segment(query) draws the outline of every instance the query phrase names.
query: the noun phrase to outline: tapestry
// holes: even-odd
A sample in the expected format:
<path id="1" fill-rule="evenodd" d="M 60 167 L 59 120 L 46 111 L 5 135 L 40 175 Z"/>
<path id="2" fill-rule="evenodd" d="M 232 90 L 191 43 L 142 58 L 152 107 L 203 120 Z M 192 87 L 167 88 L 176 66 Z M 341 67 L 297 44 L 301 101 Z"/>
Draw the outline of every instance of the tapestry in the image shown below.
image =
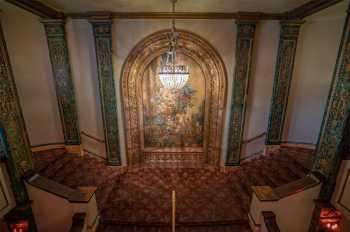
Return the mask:
<path id="1" fill-rule="evenodd" d="M 183 65 L 189 66 L 190 72 L 190 76 L 185 86 L 181 89 L 172 90 L 164 87 L 159 79 L 157 74 L 160 63 L 166 59 L 165 54 L 153 60 L 145 71 L 142 81 L 143 115 L 144 141 L 144 148 L 182 148 L 186 147 L 195 148 L 202 148 L 204 143 L 203 138 L 205 111 L 205 81 L 204 76 L 198 64 L 189 57 L 179 53 L 177 56 L 177 63 Z"/>

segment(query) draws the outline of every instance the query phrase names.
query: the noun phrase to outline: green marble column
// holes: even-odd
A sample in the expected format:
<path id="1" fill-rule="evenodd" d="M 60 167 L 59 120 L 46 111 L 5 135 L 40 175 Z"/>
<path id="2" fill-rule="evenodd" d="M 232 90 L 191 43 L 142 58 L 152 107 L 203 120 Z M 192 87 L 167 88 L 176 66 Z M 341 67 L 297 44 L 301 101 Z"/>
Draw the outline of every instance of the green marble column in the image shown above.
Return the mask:
<path id="1" fill-rule="evenodd" d="M 256 21 L 239 20 L 236 21 L 237 27 L 236 47 L 235 70 L 233 84 L 233 89 L 230 112 L 229 124 L 230 122 L 228 141 L 228 147 L 226 157 L 226 165 L 239 165 L 240 159 L 242 141 L 244 128 L 247 96 L 248 94 L 248 88 L 251 71 L 252 56 L 255 32 L 256 25 Z"/>
<path id="2" fill-rule="evenodd" d="M 80 145 L 81 143 L 77 107 L 71 69 L 65 33 L 65 22 L 62 20 L 41 20 L 45 28 L 47 39 L 51 63 L 55 84 L 56 93 L 57 97 L 65 142 L 66 145 Z"/>
<path id="3" fill-rule="evenodd" d="M 326 109 L 324 115 L 316 150 L 316 155 L 313 166 L 312 171 L 317 175 L 323 179 L 323 183 L 319 197 L 320 201 L 330 202 L 334 190 L 339 169 L 343 156 L 344 146 L 343 142 L 349 140 L 346 136 L 350 133 L 344 130 L 349 128 L 348 123 L 350 104 L 350 25 L 349 14 L 350 6 L 349 6 L 346 19 L 339 51 L 329 95 Z M 317 205 L 316 205 L 309 231 L 314 232 L 318 231 L 318 225 L 321 208 Z"/>
<path id="4" fill-rule="evenodd" d="M 280 35 L 278 51 L 276 64 L 272 98 L 269 117 L 268 124 L 267 135 L 265 143 L 267 145 L 278 145 L 281 143 L 283 132 L 285 117 L 287 106 L 289 93 L 293 72 L 294 61 L 296 52 L 298 38 L 300 27 L 302 23 L 301 21 L 280 21 Z"/>
<path id="5" fill-rule="evenodd" d="M 11 186 L 16 202 L 16 207 L 10 212 L 16 214 L 30 221 L 30 226 L 29 231 L 36 231 L 35 223 L 30 205 L 29 199 L 22 177 L 24 173 L 33 169 L 32 155 L 26 130 L 20 106 L 18 99 L 17 92 L 12 72 L 5 41 L 1 25 L 0 26 L 0 150 L 2 158 L 6 161 L 7 170 L 10 178 Z"/>
<path id="6" fill-rule="evenodd" d="M 93 30 L 95 41 L 95 47 L 96 53 L 99 84 L 102 112 L 104 128 L 107 158 L 108 165 L 121 165 L 119 141 L 117 106 L 113 66 L 112 57 L 112 20 L 90 20 Z"/>

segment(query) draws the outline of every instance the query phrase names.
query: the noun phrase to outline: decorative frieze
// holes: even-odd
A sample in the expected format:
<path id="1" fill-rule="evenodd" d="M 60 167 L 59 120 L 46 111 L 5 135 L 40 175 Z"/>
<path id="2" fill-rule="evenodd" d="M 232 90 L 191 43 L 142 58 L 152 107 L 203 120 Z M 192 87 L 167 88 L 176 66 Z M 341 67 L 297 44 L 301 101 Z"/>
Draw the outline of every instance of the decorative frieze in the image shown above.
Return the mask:
<path id="1" fill-rule="evenodd" d="M 90 23 L 92 24 L 95 41 L 95 48 L 96 52 L 98 73 L 100 94 L 104 128 L 106 148 L 108 164 L 113 165 L 121 165 L 120 153 L 118 124 L 117 107 L 114 76 L 112 58 L 112 41 L 111 36 L 112 24 L 112 20 L 91 20 Z"/>
<path id="2" fill-rule="evenodd" d="M 251 68 L 254 39 L 256 24 L 254 21 L 236 21 L 237 29 L 235 69 L 233 84 L 233 90 L 230 111 L 230 116 L 229 121 L 230 125 L 229 129 L 228 146 L 226 157 L 226 165 L 238 165 L 240 160 L 242 141 L 244 128 L 246 105 Z"/>
<path id="3" fill-rule="evenodd" d="M 293 72 L 294 61 L 296 52 L 298 36 L 299 35 L 300 27 L 303 22 L 301 21 L 281 21 L 280 26 L 280 34 L 279 45 L 275 70 L 275 74 L 273 88 L 273 92 L 269 117 L 267 135 L 266 141 L 266 145 L 278 145 L 281 143 L 283 132 L 285 117 L 287 106 L 289 93 Z"/>
<path id="4" fill-rule="evenodd" d="M 56 92 L 62 125 L 65 142 L 66 145 L 81 145 L 77 108 L 75 97 L 75 93 L 70 63 L 69 62 L 69 57 L 65 33 L 65 22 L 62 20 L 43 20 L 42 22 L 44 25 L 46 33 L 49 51 L 55 85 Z"/>
<path id="5" fill-rule="evenodd" d="M 23 205 L 28 203 L 28 196 L 26 192 L 25 187 L 21 179 L 22 174 L 27 171 L 33 169 L 32 156 L 24 122 L 19 103 L 15 83 L 13 77 L 7 50 L 1 26 L 0 27 L 0 138 L 1 136 L 0 143 L 2 156 L 7 156 L 5 158 L 7 164 L 12 188 L 17 204 Z"/>

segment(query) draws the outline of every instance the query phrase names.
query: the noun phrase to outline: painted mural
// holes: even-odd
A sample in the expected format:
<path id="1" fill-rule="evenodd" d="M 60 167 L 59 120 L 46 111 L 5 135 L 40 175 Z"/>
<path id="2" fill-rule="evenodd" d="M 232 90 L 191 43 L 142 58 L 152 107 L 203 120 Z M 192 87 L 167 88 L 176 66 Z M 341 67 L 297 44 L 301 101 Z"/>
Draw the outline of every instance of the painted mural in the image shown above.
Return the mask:
<path id="1" fill-rule="evenodd" d="M 165 57 L 161 56 L 153 60 L 146 70 L 144 74 L 142 82 L 143 94 L 143 116 L 144 138 L 144 148 L 202 148 L 204 143 L 204 137 L 205 99 L 205 82 L 203 74 L 198 64 L 188 57 L 179 53 L 177 57 L 177 62 L 181 64 L 187 64 L 190 68 L 190 77 L 187 83 L 182 89 L 174 90 L 170 90 L 163 87 L 157 75 L 157 71 L 160 63 Z"/>

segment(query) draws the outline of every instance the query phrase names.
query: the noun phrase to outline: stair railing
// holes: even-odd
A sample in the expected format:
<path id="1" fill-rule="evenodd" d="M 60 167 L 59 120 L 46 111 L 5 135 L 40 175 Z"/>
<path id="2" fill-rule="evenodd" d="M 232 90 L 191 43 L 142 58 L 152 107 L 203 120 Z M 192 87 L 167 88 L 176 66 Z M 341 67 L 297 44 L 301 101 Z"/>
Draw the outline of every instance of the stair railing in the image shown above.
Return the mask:
<path id="1" fill-rule="evenodd" d="M 172 232 L 175 232 L 176 228 L 176 194 L 174 190 L 172 192 Z"/>

